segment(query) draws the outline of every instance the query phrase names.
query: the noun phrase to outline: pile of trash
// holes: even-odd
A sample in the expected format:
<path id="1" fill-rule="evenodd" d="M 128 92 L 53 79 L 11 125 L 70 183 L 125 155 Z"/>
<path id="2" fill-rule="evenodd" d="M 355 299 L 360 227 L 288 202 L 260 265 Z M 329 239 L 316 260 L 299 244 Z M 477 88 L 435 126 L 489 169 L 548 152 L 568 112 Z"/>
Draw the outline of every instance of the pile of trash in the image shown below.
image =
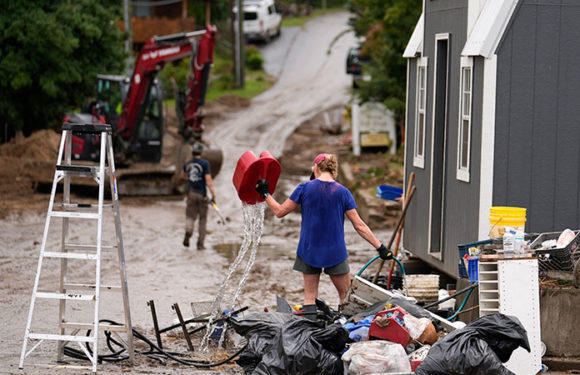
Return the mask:
<path id="1" fill-rule="evenodd" d="M 230 324 L 236 333 L 245 337 L 247 344 L 236 363 L 244 369 L 245 374 L 263 375 L 268 374 L 326 374 L 333 375 L 354 374 L 455 374 L 513 374 L 502 364 L 508 361 L 513 351 L 519 347 L 530 350 L 526 332 L 517 318 L 497 313 L 484 316 L 461 328 L 448 332 L 433 318 L 430 312 L 404 298 L 394 298 L 374 304 L 367 309 L 352 316 L 346 316 L 332 309 L 318 298 L 316 319 L 305 317 L 294 311 L 286 301 L 279 297 L 277 311 L 253 313 L 243 318 L 230 318 Z"/>

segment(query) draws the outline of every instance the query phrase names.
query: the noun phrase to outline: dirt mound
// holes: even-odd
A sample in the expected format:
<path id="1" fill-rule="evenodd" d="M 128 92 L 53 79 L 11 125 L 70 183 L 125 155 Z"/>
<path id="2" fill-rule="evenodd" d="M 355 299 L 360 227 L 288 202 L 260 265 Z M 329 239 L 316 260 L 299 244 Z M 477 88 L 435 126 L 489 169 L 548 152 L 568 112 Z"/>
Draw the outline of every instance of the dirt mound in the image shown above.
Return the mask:
<path id="1" fill-rule="evenodd" d="M 19 210 L 23 209 L 30 205 L 36 206 L 38 202 L 31 197 L 37 188 L 37 182 L 41 180 L 51 181 L 54 171 L 54 165 L 57 159 L 60 140 L 60 135 L 52 130 L 40 130 L 25 138 L 15 138 L 10 142 L 0 146 L 0 202 L 0 217 L 15 208 Z"/>
<path id="2" fill-rule="evenodd" d="M 244 108 L 249 106 L 250 104 L 250 100 L 245 98 L 240 97 L 232 94 L 226 94 L 214 101 L 220 104 L 227 106 L 231 108 Z"/>
<path id="3" fill-rule="evenodd" d="M 56 161 L 60 139 L 60 134 L 52 130 L 45 129 L 36 132 L 26 138 L 14 139 L 8 143 L 0 145 L 0 157 L 15 157 L 23 159 L 38 160 L 49 160 Z"/>
<path id="4" fill-rule="evenodd" d="M 204 124 L 206 129 L 210 129 L 218 123 L 220 119 L 222 119 L 224 114 L 229 112 L 248 107 L 252 101 L 232 94 L 226 94 L 215 100 L 206 103 L 204 109 Z"/>

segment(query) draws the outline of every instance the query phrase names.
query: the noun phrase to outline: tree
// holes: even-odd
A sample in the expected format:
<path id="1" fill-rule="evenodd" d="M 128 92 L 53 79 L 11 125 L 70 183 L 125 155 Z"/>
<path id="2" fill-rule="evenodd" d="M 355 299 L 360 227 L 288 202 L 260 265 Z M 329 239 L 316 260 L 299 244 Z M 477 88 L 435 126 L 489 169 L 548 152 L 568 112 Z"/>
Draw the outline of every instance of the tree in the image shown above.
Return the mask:
<path id="1" fill-rule="evenodd" d="M 360 96 L 363 101 L 375 100 L 383 102 L 388 108 L 394 111 L 398 123 L 403 124 L 405 109 L 406 77 L 406 61 L 402 55 L 422 11 L 422 0 L 354 0 L 351 4 L 351 11 L 356 15 L 351 20 L 351 24 L 357 35 L 366 37 L 362 52 L 371 58 L 365 68 L 371 77 L 370 82 L 360 82 Z"/>
<path id="2" fill-rule="evenodd" d="M 0 124 L 28 134 L 35 130 L 45 128 L 60 128 L 65 111 L 79 107 L 84 99 L 94 94 L 97 73 L 121 73 L 124 59 L 123 35 L 113 21 L 121 16 L 121 2 L 114 0 L 10 0 L 3 7 L 0 17 L 0 98 Z"/>

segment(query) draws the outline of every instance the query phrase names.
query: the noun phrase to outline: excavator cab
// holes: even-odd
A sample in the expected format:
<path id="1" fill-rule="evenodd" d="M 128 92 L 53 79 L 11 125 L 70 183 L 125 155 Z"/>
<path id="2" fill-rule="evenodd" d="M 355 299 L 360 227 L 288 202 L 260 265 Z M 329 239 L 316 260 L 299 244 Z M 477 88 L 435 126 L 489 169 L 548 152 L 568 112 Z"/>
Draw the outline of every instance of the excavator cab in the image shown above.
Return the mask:
<path id="1" fill-rule="evenodd" d="M 162 154 L 163 119 L 162 93 L 159 79 L 154 79 L 148 89 L 149 94 L 145 96 L 144 104 L 138 116 L 134 132 L 129 139 L 124 140 L 126 147 L 129 151 L 132 161 L 151 162 L 160 162 Z M 128 77 L 115 75 L 97 75 L 97 102 L 96 107 L 99 114 L 103 116 L 108 124 L 121 131 L 117 126 L 122 115 L 123 106 L 130 85 Z"/>
<path id="2" fill-rule="evenodd" d="M 116 126 L 121 116 L 123 104 L 129 85 L 128 77 L 116 75 L 97 75 L 97 103 L 96 108 L 100 114 L 104 116 L 107 123 Z"/>

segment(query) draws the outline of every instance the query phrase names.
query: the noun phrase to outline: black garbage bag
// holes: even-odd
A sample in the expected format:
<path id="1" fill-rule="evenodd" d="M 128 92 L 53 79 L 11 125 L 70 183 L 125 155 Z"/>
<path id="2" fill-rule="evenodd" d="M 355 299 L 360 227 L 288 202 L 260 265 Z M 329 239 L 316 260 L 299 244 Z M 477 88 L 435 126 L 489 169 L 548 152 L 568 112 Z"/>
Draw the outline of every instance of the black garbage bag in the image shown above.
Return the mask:
<path id="1" fill-rule="evenodd" d="M 271 312 L 273 313 L 254 313 L 247 315 L 244 319 L 231 318 L 230 323 L 235 331 L 246 338 L 248 342 L 247 346 L 235 362 L 244 369 L 245 374 L 251 374 L 255 368 L 261 361 L 264 353 L 268 351 L 274 338 L 279 334 L 284 323 L 292 319 L 298 319 L 287 313 Z"/>
<path id="2" fill-rule="evenodd" d="M 526 330 L 516 317 L 497 313 L 484 316 L 474 321 L 465 327 L 449 334 L 437 342 L 430 350 L 428 355 L 415 372 L 416 375 L 452 375 L 456 374 L 489 375 L 506 375 L 514 374 L 502 365 L 508 361 L 513 351 L 520 346 L 529 352 L 530 348 Z"/>
<path id="3" fill-rule="evenodd" d="M 248 339 L 248 345 L 236 362 L 244 369 L 245 374 L 265 375 L 284 374 L 306 375 L 315 374 L 342 375 L 344 371 L 340 354 L 348 340 L 348 331 L 338 324 L 325 326 L 321 323 L 298 317 L 293 317 L 289 314 L 275 313 L 259 313 L 250 315 L 242 320 L 231 318 L 231 324 L 235 331 Z"/>
<path id="4" fill-rule="evenodd" d="M 348 332 L 339 323 L 321 327 L 321 323 L 298 317 L 284 324 L 280 332 L 274 339 L 268 351 L 264 353 L 262 360 L 252 374 L 257 375 L 315 375 L 319 374 L 330 375 L 344 375 L 343 363 L 340 354 L 348 340 Z"/>

